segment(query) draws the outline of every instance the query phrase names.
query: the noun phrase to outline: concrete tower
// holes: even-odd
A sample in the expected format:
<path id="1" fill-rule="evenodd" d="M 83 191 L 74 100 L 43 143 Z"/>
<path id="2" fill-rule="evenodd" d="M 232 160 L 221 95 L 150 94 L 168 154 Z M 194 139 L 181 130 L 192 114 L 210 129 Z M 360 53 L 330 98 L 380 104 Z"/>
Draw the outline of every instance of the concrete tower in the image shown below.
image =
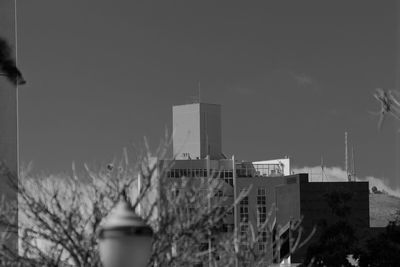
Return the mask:
<path id="1" fill-rule="evenodd" d="M 221 106 L 216 104 L 198 103 L 192 104 L 173 106 L 173 152 L 177 159 L 202 159 L 209 155 L 211 159 L 223 159 L 222 147 Z"/>

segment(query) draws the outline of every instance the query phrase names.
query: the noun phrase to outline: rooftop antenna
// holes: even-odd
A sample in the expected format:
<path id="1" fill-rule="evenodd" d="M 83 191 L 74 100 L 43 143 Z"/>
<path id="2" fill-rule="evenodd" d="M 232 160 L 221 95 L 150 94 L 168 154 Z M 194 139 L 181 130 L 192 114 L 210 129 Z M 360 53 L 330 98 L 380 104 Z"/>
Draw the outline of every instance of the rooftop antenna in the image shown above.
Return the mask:
<path id="1" fill-rule="evenodd" d="M 346 174 L 348 181 L 351 181 L 351 177 L 349 176 L 348 161 L 348 135 L 346 130 L 345 135 L 345 168 Z"/>
<path id="2" fill-rule="evenodd" d="M 321 156 L 321 177 L 322 183 L 324 180 L 324 165 L 323 156 Z"/>
<path id="3" fill-rule="evenodd" d="M 355 182 L 356 178 L 356 172 L 355 163 L 354 148 L 352 145 L 352 176 Z"/>

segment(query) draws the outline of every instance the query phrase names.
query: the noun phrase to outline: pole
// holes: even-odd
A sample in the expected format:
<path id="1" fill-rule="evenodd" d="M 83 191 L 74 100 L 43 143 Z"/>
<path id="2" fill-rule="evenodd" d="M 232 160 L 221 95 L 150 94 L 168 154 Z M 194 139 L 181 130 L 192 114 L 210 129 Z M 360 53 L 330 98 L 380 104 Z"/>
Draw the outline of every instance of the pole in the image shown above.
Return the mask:
<path id="1" fill-rule="evenodd" d="M 355 182 L 356 180 L 356 175 L 355 160 L 355 156 L 353 155 L 355 155 L 354 151 L 354 147 L 352 147 L 352 176 Z"/>
<path id="2" fill-rule="evenodd" d="M 347 136 L 347 132 L 345 132 L 345 168 L 346 174 L 348 181 L 352 181 L 350 179 L 348 167 L 348 149 Z"/>
<path id="3" fill-rule="evenodd" d="M 16 132 L 17 138 L 16 142 L 17 156 L 17 170 L 16 176 L 18 181 L 19 175 L 19 165 L 20 161 L 19 152 L 19 99 L 19 84 L 17 80 L 16 87 L 16 120 L 17 118 L 16 125 Z M 17 0 L 14 1 L 15 27 L 15 62 L 17 68 L 18 66 L 18 30 L 17 21 L 18 23 L 17 16 Z"/>
<path id="4" fill-rule="evenodd" d="M 240 248 L 238 240 L 238 209 L 236 201 L 237 201 L 237 187 L 236 170 L 235 157 L 236 156 L 232 155 L 232 173 L 233 183 L 234 203 L 234 242 L 235 253 L 238 253 L 239 248 Z M 238 267 L 239 265 L 238 258 L 236 254 L 235 255 L 235 267 Z M 237 248 L 237 252 L 236 250 Z"/>
<path id="5" fill-rule="evenodd" d="M 16 173 L 17 185 L 19 189 L 19 187 L 18 182 L 19 184 L 19 168 L 20 164 L 19 139 L 19 83 L 18 78 L 17 76 L 16 89 L 16 126 L 15 124 L 16 130 Z M 15 62 L 17 68 L 18 66 L 18 35 L 17 4 L 17 0 L 14 0 L 14 7 L 15 39 Z M 16 238 L 16 251 L 18 254 L 19 248 L 19 241 L 17 236 Z M 19 221 L 18 209 L 17 212 L 17 225 Z M 18 194 L 17 197 L 18 199 Z"/>
<path id="6" fill-rule="evenodd" d="M 212 192 L 210 192 L 210 188 L 209 185 L 212 180 L 213 182 L 211 175 L 213 175 L 214 174 L 210 173 L 210 157 L 208 154 L 206 157 L 207 179 L 208 191 L 208 203 L 207 201 L 208 206 L 208 210 L 210 213 L 211 205 L 211 200 Z M 208 240 L 208 261 L 209 261 L 208 265 L 209 267 L 212 266 L 212 250 L 211 233 L 211 229 L 209 229 L 208 232 L 209 237 Z"/>
<path id="7" fill-rule="evenodd" d="M 138 177 L 138 196 L 140 197 L 142 191 L 141 188 L 141 175 L 139 172 Z M 142 213 L 141 208 L 141 204 L 139 201 L 138 206 L 138 213 L 141 217 Z"/>
<path id="8" fill-rule="evenodd" d="M 321 156 L 321 177 L 322 183 L 324 180 L 324 167 L 323 156 Z"/>

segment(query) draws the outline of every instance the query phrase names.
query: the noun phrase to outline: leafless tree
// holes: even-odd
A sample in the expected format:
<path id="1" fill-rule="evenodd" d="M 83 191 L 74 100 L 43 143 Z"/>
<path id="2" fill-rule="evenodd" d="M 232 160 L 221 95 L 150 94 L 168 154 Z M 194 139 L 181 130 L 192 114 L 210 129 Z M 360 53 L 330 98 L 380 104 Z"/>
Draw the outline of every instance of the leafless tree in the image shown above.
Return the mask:
<path id="1" fill-rule="evenodd" d="M 269 221 L 257 228 L 249 227 L 247 235 L 239 236 L 237 229 L 232 232 L 222 231 L 225 219 L 232 211 L 234 207 L 248 192 L 241 193 L 236 200 L 227 204 L 225 196 L 215 197 L 215 193 L 222 188 L 224 181 L 212 176 L 208 178 L 190 179 L 185 178 L 173 179 L 167 177 L 167 172 L 175 162 L 169 161 L 161 165 L 157 159 L 166 158 L 169 145 L 169 141 L 163 143 L 155 153 L 150 153 L 147 145 L 134 166 L 130 162 L 125 151 L 120 161 L 115 161 L 94 171 L 85 164 L 85 172 L 78 173 L 74 167 L 71 175 L 30 176 L 27 170 L 21 171 L 19 181 L 12 184 L 18 193 L 18 204 L 3 201 L 0 213 L 0 224 L 8 228 L 8 233 L 19 233 L 19 252 L 15 253 L 4 245 L 0 248 L 0 264 L 11 266 L 11 262 L 16 266 L 100 266 L 96 235 L 101 221 L 116 203 L 123 189 L 127 191 L 133 206 L 154 229 L 154 243 L 150 266 L 195 266 L 201 263 L 207 266 L 234 266 L 238 262 L 251 262 L 252 266 L 266 266 L 278 256 L 272 253 L 274 244 L 270 241 L 273 234 Z M 298 247 L 302 238 L 300 224 L 293 224 L 292 230 L 297 233 L 290 241 L 294 247 Z M 258 234 L 262 231 L 267 233 L 269 240 L 265 250 L 261 251 L 256 247 L 263 235 Z M 138 185 L 140 175 L 140 190 Z"/>

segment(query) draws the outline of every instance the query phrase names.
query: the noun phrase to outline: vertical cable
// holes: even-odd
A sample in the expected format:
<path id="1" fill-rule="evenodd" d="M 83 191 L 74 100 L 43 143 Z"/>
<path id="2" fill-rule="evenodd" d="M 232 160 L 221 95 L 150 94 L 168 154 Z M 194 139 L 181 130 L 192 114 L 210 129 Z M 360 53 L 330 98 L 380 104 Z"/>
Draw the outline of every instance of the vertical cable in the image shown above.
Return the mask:
<path id="1" fill-rule="evenodd" d="M 17 181 L 19 178 L 19 166 L 20 160 L 19 155 L 20 157 L 19 146 L 19 87 L 18 82 L 17 80 L 16 87 L 16 137 L 17 167 L 17 175 Z M 14 16 L 15 40 L 15 61 L 17 68 L 18 66 L 18 37 L 17 16 L 17 0 L 14 0 Z"/>

